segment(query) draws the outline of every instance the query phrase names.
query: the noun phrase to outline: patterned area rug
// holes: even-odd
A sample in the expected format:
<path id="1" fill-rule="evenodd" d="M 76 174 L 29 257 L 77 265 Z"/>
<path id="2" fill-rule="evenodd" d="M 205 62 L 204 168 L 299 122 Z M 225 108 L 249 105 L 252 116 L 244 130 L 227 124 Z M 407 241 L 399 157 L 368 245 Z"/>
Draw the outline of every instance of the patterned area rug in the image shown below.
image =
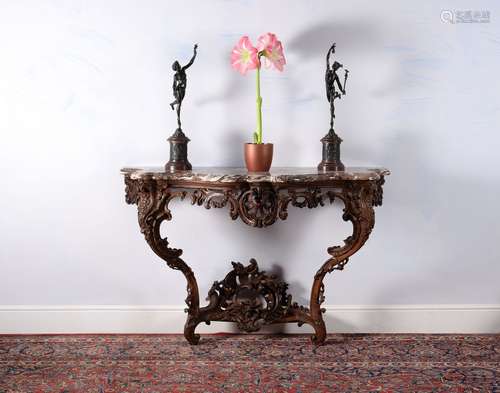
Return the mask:
<path id="1" fill-rule="evenodd" d="M 329 335 L 326 345 L 315 348 L 309 341 L 308 336 L 299 335 L 277 336 L 253 335 L 203 335 L 199 346 L 190 346 L 181 335 L 44 335 L 38 336 L 0 336 L 0 392 L 234 392 L 448 392 L 500 392 L 500 335 Z"/>

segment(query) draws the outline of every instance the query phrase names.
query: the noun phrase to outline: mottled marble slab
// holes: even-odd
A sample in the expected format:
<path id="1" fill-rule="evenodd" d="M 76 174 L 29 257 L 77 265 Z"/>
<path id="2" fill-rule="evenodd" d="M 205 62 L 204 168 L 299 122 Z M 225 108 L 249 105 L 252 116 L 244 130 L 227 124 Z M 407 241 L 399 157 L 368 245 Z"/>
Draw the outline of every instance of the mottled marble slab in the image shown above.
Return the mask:
<path id="1" fill-rule="evenodd" d="M 165 172 L 164 167 L 136 167 L 134 168 L 122 168 L 121 173 L 133 179 L 160 179 L 181 182 L 199 182 L 228 183 L 249 182 L 291 183 L 298 182 L 302 183 L 341 180 L 368 180 L 373 181 L 390 174 L 389 170 L 379 167 L 349 167 L 342 171 L 320 172 L 315 168 L 297 167 L 282 167 L 272 168 L 270 172 L 265 173 L 259 172 L 248 172 L 246 168 L 224 167 L 203 167 L 195 168 L 191 171 L 175 172 Z"/>

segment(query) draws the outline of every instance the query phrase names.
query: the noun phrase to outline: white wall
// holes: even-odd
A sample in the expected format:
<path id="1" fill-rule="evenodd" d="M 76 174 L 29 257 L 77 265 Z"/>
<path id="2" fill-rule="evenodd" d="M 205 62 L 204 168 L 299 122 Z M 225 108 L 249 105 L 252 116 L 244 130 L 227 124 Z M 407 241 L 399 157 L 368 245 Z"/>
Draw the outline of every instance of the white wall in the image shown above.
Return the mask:
<path id="1" fill-rule="evenodd" d="M 126 206 L 120 168 L 127 165 L 163 165 L 168 158 L 167 138 L 175 128 L 175 114 L 169 109 L 173 59 L 188 60 L 194 42 L 199 44 L 199 55 L 189 73 L 188 89 L 183 108 L 184 129 L 191 139 L 189 157 L 194 166 L 242 165 L 242 143 L 249 140 L 254 127 L 254 74 L 242 77 L 229 67 L 229 51 L 240 36 L 247 33 L 252 39 L 267 31 L 275 32 L 283 42 L 288 63 L 284 73 L 263 71 L 264 139 L 275 143 L 275 166 L 315 166 L 320 159 L 320 139 L 327 130 L 329 112 L 324 93 L 324 56 L 332 40 L 337 42 L 338 58 L 351 70 L 347 95 L 337 106 L 337 129 L 343 138 L 342 159 L 348 165 L 384 165 L 393 171 L 386 183 L 384 205 L 378 209 L 375 229 L 370 240 L 342 272 L 326 278 L 328 305 L 379 305 L 500 304 L 499 193 L 500 50 L 499 3 L 492 1 L 381 1 L 165 1 L 1 0 L 0 5 L 0 129 L 1 134 L 0 305 L 76 305 L 181 305 L 186 294 L 183 275 L 165 267 L 147 246 L 138 229 L 135 206 Z M 233 259 L 244 262 L 254 256 L 263 269 L 282 269 L 296 300 L 304 302 L 308 296 L 314 272 L 327 257 L 326 247 L 339 242 L 351 229 L 340 220 L 341 209 L 292 210 L 288 220 L 259 231 L 229 219 L 226 210 L 209 210 L 178 203 L 173 206 L 174 220 L 165 228 L 174 246 L 185 249 L 185 257 L 197 274 L 203 295 L 214 280 L 223 278 Z M 491 24 L 446 24 L 439 19 L 442 9 L 490 10 Z"/>

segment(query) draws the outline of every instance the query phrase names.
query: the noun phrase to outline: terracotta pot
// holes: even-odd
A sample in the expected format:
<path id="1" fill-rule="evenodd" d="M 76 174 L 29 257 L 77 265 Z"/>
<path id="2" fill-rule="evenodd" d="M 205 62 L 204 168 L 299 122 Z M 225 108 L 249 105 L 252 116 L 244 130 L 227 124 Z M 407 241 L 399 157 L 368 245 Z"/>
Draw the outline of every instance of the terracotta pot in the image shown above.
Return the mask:
<path id="1" fill-rule="evenodd" d="M 244 146 L 244 152 L 246 167 L 249 172 L 268 172 L 271 166 L 273 155 L 273 144 L 271 143 L 260 144 L 250 143 L 246 143 Z"/>

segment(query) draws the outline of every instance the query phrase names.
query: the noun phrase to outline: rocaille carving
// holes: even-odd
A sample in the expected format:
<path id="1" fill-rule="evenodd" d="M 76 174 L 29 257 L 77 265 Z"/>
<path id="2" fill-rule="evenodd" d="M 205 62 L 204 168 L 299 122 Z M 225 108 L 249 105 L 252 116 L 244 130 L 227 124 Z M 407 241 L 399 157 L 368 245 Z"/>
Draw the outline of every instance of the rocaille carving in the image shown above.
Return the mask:
<path id="1" fill-rule="evenodd" d="M 291 308 L 291 295 L 287 294 L 288 285 L 274 275 L 269 275 L 259 269 L 255 260 L 251 258 L 249 266 L 244 266 L 240 263 L 232 262 L 233 270 L 229 272 L 223 280 L 214 282 L 208 293 L 207 299 L 209 303 L 207 309 L 211 310 L 212 318 L 219 320 L 236 322 L 239 329 L 248 332 L 258 331 L 264 325 L 269 324 L 286 316 Z"/>
<path id="2" fill-rule="evenodd" d="M 229 204 L 229 209 L 230 217 L 234 220 L 238 218 L 239 214 L 237 201 L 231 190 L 219 190 L 201 189 L 197 189 L 192 191 L 191 198 L 191 204 L 194 205 L 203 206 L 207 209 L 214 208 L 221 208 L 225 207 Z"/>
<path id="3" fill-rule="evenodd" d="M 271 187 L 257 186 L 241 193 L 238 201 L 240 217 L 247 225 L 255 227 L 263 227 L 271 225 L 276 221 L 278 214 L 278 192 Z"/>
<path id="4" fill-rule="evenodd" d="M 146 240 L 155 253 L 173 269 L 180 270 L 187 279 L 187 296 L 186 300 L 188 316 L 184 330 L 185 337 L 192 344 L 196 344 L 200 336 L 194 333 L 197 325 L 202 322 L 219 321 L 235 321 L 241 330 L 255 331 L 264 325 L 274 323 L 295 322 L 301 325 L 308 322 L 315 330 L 312 340 L 316 344 L 322 344 L 327 336 L 321 306 L 325 299 L 324 276 L 334 270 L 342 270 L 353 254 L 362 247 L 368 238 L 374 226 L 374 207 L 382 204 L 383 175 L 377 180 L 346 180 L 319 187 L 289 184 L 274 185 L 270 183 L 250 184 L 244 183 L 212 185 L 208 188 L 189 183 L 173 186 L 165 180 L 146 177 L 135 179 L 125 175 L 126 201 L 130 204 L 137 204 L 139 225 Z M 331 246 L 326 250 L 330 256 L 314 275 L 309 308 L 291 302 L 291 296 L 287 294 L 287 284 L 276 277 L 259 270 L 254 259 L 246 267 L 239 263 L 233 263 L 233 269 L 221 282 L 215 282 L 208 294 L 209 305 L 200 308 L 198 286 L 192 270 L 181 257 L 183 250 L 171 248 L 166 237 L 160 236 L 160 224 L 173 218 L 168 203 L 175 198 L 182 200 L 189 196 L 192 205 L 203 206 L 208 209 L 228 207 L 231 219 L 241 218 L 248 226 L 263 227 L 271 225 L 279 218 L 284 221 L 288 216 L 288 206 L 315 208 L 338 199 L 344 202 L 343 219 L 352 223 L 354 232 L 345 239 L 343 246 Z"/>

